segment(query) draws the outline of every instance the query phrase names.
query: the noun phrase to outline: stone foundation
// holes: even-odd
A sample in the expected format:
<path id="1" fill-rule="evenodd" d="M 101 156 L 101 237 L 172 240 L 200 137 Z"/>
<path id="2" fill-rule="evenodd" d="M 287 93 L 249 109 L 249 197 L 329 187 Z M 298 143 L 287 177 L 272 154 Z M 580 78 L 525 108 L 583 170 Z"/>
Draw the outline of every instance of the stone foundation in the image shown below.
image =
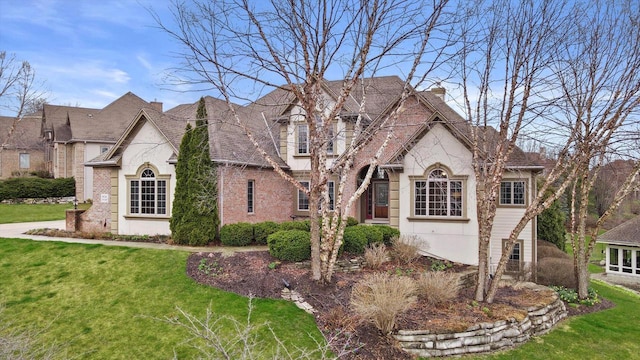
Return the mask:
<path id="1" fill-rule="evenodd" d="M 550 304 L 540 307 L 527 308 L 528 314 L 521 322 L 514 319 L 499 321 L 492 323 L 481 323 L 470 327 L 463 332 L 451 333 L 434 333 L 427 330 L 400 330 L 393 335 L 400 345 L 402 349 L 411 354 L 421 357 L 436 357 L 488 352 L 512 347 L 528 341 L 531 337 L 547 333 L 554 325 L 567 316 L 566 310 L 563 302 L 555 295 L 554 300 Z"/>

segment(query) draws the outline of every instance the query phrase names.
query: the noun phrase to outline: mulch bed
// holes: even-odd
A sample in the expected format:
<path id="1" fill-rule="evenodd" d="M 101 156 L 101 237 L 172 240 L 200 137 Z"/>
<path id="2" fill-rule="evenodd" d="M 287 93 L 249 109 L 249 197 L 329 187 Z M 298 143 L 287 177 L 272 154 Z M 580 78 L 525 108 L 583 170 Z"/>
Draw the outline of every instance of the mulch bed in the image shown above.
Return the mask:
<path id="1" fill-rule="evenodd" d="M 340 346 L 359 344 L 361 349 L 348 355 L 346 359 L 412 359 L 409 355 L 398 348 L 393 339 L 380 333 L 373 325 L 360 319 L 350 309 L 349 302 L 352 286 L 372 269 L 348 273 L 334 273 L 332 284 L 324 285 L 311 280 L 310 269 L 293 263 L 280 263 L 274 267 L 275 261 L 266 251 L 236 253 L 230 256 L 225 256 L 219 253 L 195 253 L 190 256 L 187 263 L 187 274 L 200 283 L 245 296 L 280 299 L 285 282 L 304 297 L 305 301 L 312 305 L 316 311 L 315 317 L 319 328 L 328 338 L 338 330 L 343 331 L 343 338 L 335 343 Z M 491 322 L 512 317 L 524 316 L 526 307 L 549 303 L 550 293 L 509 287 L 503 287 L 499 291 L 493 304 L 478 304 L 473 301 L 473 289 L 463 289 L 457 300 L 436 308 L 419 300 L 413 307 L 397 319 L 397 329 L 420 329 L 436 331 L 461 331 L 478 322 Z M 430 268 L 431 260 L 423 256 L 410 265 L 388 262 L 376 271 L 413 273 L 417 274 Z M 604 298 L 601 303 L 594 306 L 567 306 L 570 315 L 578 315 L 614 306 Z M 461 271 L 467 267 L 459 265 L 447 271 Z M 203 258 L 208 267 L 209 271 L 202 271 Z"/>

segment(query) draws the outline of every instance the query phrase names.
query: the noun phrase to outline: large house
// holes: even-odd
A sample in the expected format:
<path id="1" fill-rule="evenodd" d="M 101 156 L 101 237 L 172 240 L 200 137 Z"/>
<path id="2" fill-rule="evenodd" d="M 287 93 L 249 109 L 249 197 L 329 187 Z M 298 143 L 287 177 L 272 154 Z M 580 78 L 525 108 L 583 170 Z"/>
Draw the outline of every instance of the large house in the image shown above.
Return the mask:
<path id="1" fill-rule="evenodd" d="M 41 135 L 45 140 L 46 144 L 44 151 L 45 167 L 55 178 L 66 177 L 74 177 L 76 182 L 76 198 L 81 202 L 92 200 L 93 188 L 93 168 L 85 166 L 85 163 L 105 152 L 117 141 L 133 118 L 142 108 L 149 107 L 162 111 L 162 104 L 157 102 L 147 102 L 134 94 L 129 92 L 114 101 L 102 109 L 98 109 L 44 104 L 41 122 Z"/>
<path id="2" fill-rule="evenodd" d="M 0 179 L 5 179 L 11 177 L 28 175 L 35 172 L 46 172 L 44 153 L 45 144 L 40 135 L 41 124 L 38 116 L 31 115 L 18 119 L 11 117 L 0 116 Z"/>
<path id="3" fill-rule="evenodd" d="M 404 234 L 413 234 L 421 238 L 421 249 L 424 254 L 468 264 L 476 264 L 478 251 L 478 223 L 476 213 L 475 179 L 467 123 L 445 103 L 443 88 L 430 91 L 417 92 L 407 100 L 397 122 L 392 140 L 383 155 L 370 185 L 350 214 L 363 223 L 386 224 L 397 228 Z M 163 112 L 151 106 L 140 109 L 120 137 L 110 149 L 84 164 L 93 169 L 93 206 L 81 216 L 80 229 L 87 231 L 105 231 L 124 234 L 170 234 L 169 222 L 176 181 L 175 167 L 180 143 L 186 124 L 195 120 L 197 102 Z M 310 209 L 306 196 L 276 174 L 247 138 L 240 127 L 229 115 L 229 109 L 223 101 L 206 96 L 205 101 L 208 113 L 211 159 L 217 165 L 219 217 L 222 225 L 237 222 L 283 221 L 308 216 Z M 286 90 L 278 89 L 246 106 L 235 106 L 241 121 L 250 128 L 264 149 L 284 170 L 304 184 L 309 181 L 309 139 L 302 108 Z M 491 239 L 490 262 L 494 267 L 500 258 L 505 240 L 521 216 L 535 191 L 535 177 L 543 168 L 529 159 L 517 148 L 511 157 L 503 181 Z M 398 99 L 404 84 L 398 77 L 369 78 L 366 82 L 367 110 L 363 130 L 384 118 Z M 329 145 L 329 164 L 340 156 L 357 132 L 355 118 L 363 95 L 357 91 L 352 96 L 333 126 L 334 136 Z M 536 265 L 536 224 L 533 220 L 523 231 L 511 256 L 511 270 L 522 270 L 525 264 Z M 385 135 L 379 132 L 362 150 L 348 175 L 346 194 L 353 192 L 370 166 L 370 160 Z M 334 100 L 343 81 L 325 81 L 323 88 L 326 102 Z M 335 190 L 336 178 L 327 186 Z"/>

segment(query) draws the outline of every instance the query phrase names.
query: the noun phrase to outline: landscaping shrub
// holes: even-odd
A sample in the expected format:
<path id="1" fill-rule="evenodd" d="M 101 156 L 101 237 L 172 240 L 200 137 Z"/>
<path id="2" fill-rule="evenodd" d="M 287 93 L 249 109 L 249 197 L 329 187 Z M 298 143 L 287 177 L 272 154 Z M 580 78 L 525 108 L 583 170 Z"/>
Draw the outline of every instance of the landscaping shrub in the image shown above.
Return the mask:
<path id="1" fill-rule="evenodd" d="M 367 237 L 366 230 L 363 229 L 363 226 L 352 226 L 350 227 L 346 227 L 344 231 L 343 242 L 342 248 L 345 252 L 353 254 L 363 254 L 368 243 Z"/>
<path id="2" fill-rule="evenodd" d="M 537 227 L 538 237 L 555 245 L 559 249 L 563 251 L 565 250 L 566 235 L 565 224 L 565 213 L 563 212 L 559 201 L 554 201 L 550 207 L 546 209 L 538 216 Z"/>
<path id="3" fill-rule="evenodd" d="M 279 224 L 279 230 L 297 230 L 310 231 L 310 225 L 309 220 L 305 220 L 303 221 L 289 221 L 283 222 Z"/>
<path id="4" fill-rule="evenodd" d="M 426 300 L 426 302 L 431 305 L 439 305 L 457 298 L 459 290 L 458 275 L 452 272 L 436 271 L 423 272 L 417 281 L 418 295 Z"/>
<path id="5" fill-rule="evenodd" d="M 389 334 L 394 329 L 397 316 L 405 311 L 415 302 L 416 298 L 414 294 L 416 290 L 416 286 L 415 282 L 412 278 L 403 276 L 392 276 L 386 273 L 376 273 L 366 276 L 353 287 L 350 300 L 353 310 L 364 319 L 370 321 L 381 331 L 385 334 Z"/>
<path id="6" fill-rule="evenodd" d="M 539 260 L 537 266 L 538 283 L 547 286 L 552 286 L 552 285 L 575 289 L 576 287 L 573 259 L 568 259 L 552 258 L 548 257 Z"/>
<path id="7" fill-rule="evenodd" d="M 263 222 L 254 224 L 254 238 L 256 243 L 262 245 L 267 245 L 267 237 L 272 234 L 280 230 L 279 224 L 271 221 L 267 221 Z"/>
<path id="8" fill-rule="evenodd" d="M 400 231 L 397 229 L 387 225 L 373 225 L 377 228 L 382 232 L 383 236 L 383 241 L 387 246 L 391 246 L 394 238 L 400 237 Z"/>
<path id="9" fill-rule="evenodd" d="M 253 225 L 249 223 L 243 222 L 238 223 L 230 224 L 223 225 L 220 231 L 220 240 L 223 245 L 232 246 L 245 246 L 250 244 L 253 240 Z"/>
<path id="10" fill-rule="evenodd" d="M 384 243 L 372 243 L 367 246 L 364 253 L 364 257 L 366 266 L 370 268 L 375 269 L 379 268 L 382 264 L 388 260 L 388 252 Z"/>
<path id="11" fill-rule="evenodd" d="M 75 195 L 75 182 L 74 178 L 69 178 L 47 179 L 46 178 L 11 178 L 0 182 L 0 201 L 8 199 L 27 198 L 69 197 Z"/>
<path id="12" fill-rule="evenodd" d="M 382 243 L 383 241 L 383 231 L 379 230 L 377 226 L 365 225 L 358 225 L 353 227 L 361 228 L 362 230 L 365 234 L 367 238 L 367 242 L 368 244 L 377 243 Z"/>
<path id="13" fill-rule="evenodd" d="M 418 248 L 419 238 L 415 235 L 401 235 L 401 236 L 392 240 L 393 246 L 392 253 L 394 258 L 400 262 L 405 264 L 409 264 L 416 260 L 420 255 L 418 252 Z"/>
<path id="14" fill-rule="evenodd" d="M 353 217 L 348 217 L 347 220 L 347 227 L 352 226 L 358 225 L 359 223 L 357 219 Z"/>
<path id="15" fill-rule="evenodd" d="M 553 243 L 542 240 L 538 240 L 537 243 L 538 247 L 537 256 L 538 260 L 546 258 L 572 259 L 570 258 L 572 257 L 560 249 Z"/>
<path id="16" fill-rule="evenodd" d="M 310 259 L 311 255 L 310 233 L 308 231 L 300 230 L 281 230 L 268 236 L 267 241 L 270 255 L 280 260 L 287 261 L 292 261 L 296 262 Z"/>

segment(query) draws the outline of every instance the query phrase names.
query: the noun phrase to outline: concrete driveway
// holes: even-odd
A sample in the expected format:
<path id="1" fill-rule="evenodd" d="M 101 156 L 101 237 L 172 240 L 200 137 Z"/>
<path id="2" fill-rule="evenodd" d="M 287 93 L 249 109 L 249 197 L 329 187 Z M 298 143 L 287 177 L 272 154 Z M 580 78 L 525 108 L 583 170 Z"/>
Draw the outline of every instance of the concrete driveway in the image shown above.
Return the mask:
<path id="1" fill-rule="evenodd" d="M 66 225 L 64 220 L 59 220 L 55 221 L 32 222 L 24 223 L 0 224 L 0 238 L 18 238 L 39 241 L 54 241 L 71 243 L 92 244 L 99 244 L 109 246 L 117 246 L 154 249 L 167 250 L 175 250 L 191 252 L 214 252 L 229 253 L 249 251 L 265 251 L 269 249 L 265 246 L 230 247 L 220 246 L 198 247 L 139 242 L 74 238 L 54 237 L 23 234 L 28 230 L 45 228 L 56 229 L 65 229 Z"/>

